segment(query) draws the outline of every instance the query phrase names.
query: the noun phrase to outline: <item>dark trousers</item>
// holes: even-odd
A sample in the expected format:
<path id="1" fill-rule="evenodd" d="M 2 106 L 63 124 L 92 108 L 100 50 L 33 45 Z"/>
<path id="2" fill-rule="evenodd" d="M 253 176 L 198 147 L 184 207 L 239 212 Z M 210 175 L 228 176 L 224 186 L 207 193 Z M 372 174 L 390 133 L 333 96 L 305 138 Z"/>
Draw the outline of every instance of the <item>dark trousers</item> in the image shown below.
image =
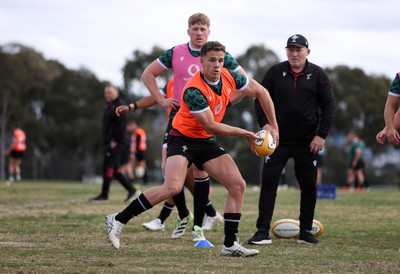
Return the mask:
<path id="1" fill-rule="evenodd" d="M 300 223 L 300 230 L 303 231 L 311 230 L 313 221 L 316 201 L 317 155 L 310 152 L 309 145 L 299 146 L 295 146 L 279 145 L 273 154 L 266 158 L 262 171 L 261 187 L 259 201 L 259 215 L 257 221 L 257 227 L 259 231 L 269 231 L 274 209 L 280 177 L 283 169 L 290 158 L 294 158 L 295 168 L 295 174 L 299 184 L 301 192 L 300 213 L 299 219 Z"/>
<path id="2" fill-rule="evenodd" d="M 108 198 L 109 191 L 111 184 L 113 178 L 117 179 L 121 184 L 130 194 L 135 192 L 135 188 L 132 185 L 127 179 L 123 173 L 119 170 L 122 165 L 127 162 L 127 155 L 129 155 L 129 149 L 126 145 L 122 144 L 118 144 L 115 148 L 111 149 L 111 148 L 106 149 L 104 157 L 103 166 L 103 182 L 101 196 L 105 198 Z"/>

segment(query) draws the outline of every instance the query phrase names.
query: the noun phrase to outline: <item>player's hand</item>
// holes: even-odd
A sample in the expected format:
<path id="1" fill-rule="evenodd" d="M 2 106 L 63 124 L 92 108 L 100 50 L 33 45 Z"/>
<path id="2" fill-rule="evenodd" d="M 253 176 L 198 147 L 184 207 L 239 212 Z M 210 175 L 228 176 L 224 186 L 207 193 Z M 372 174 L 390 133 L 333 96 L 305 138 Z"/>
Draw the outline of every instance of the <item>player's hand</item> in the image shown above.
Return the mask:
<path id="1" fill-rule="evenodd" d="M 279 144 L 279 132 L 278 128 L 274 128 L 269 124 L 267 124 L 261 129 L 269 131 L 271 134 L 276 145 L 276 148 Z"/>
<path id="2" fill-rule="evenodd" d="M 382 144 L 384 144 L 386 139 L 386 128 L 384 128 L 384 129 L 377 133 L 376 138 L 377 143 Z"/>
<path id="3" fill-rule="evenodd" d="M 263 138 L 259 136 L 258 137 L 255 133 L 248 131 L 245 136 L 246 139 L 249 145 L 250 149 L 253 152 L 251 153 L 255 153 L 254 150 L 255 141 L 262 140 L 263 140 Z"/>
<path id="4" fill-rule="evenodd" d="M 176 99 L 172 98 L 164 98 L 162 102 L 158 103 L 162 106 L 167 108 L 171 108 L 175 110 L 178 108 L 178 101 Z"/>
<path id="5" fill-rule="evenodd" d="M 323 147 L 325 143 L 325 139 L 322 138 L 316 135 L 311 142 L 310 147 L 310 152 L 313 153 L 318 153 Z"/>
<path id="6" fill-rule="evenodd" d="M 387 128 L 386 131 L 386 135 L 389 143 L 392 144 L 399 145 L 400 141 L 400 136 L 396 129 L 393 127 L 391 128 Z"/>
<path id="7" fill-rule="evenodd" d="M 125 105 L 120 105 L 122 106 L 118 106 L 115 111 L 116 115 L 119 117 L 120 115 L 128 113 L 130 109 L 129 110 L 129 106 Z"/>

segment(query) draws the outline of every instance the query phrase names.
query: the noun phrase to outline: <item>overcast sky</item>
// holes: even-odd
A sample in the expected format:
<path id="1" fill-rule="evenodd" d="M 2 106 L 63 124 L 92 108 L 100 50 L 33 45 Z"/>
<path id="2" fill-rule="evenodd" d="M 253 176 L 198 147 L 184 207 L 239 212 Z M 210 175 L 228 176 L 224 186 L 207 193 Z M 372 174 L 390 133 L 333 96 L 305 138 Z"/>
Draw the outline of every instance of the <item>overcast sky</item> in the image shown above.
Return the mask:
<path id="1" fill-rule="evenodd" d="M 286 57 L 284 48 L 287 38 L 293 34 L 300 33 L 308 38 L 311 51 L 309 60 L 325 68 L 342 64 L 363 69 L 368 74 L 382 74 L 392 79 L 396 72 L 400 71 L 400 0 L 394 0 L 268 0 L 204 0 L 200 1 L 184 0 L 78 0 L 0 0 L 0 44 L 18 42 L 31 47 L 44 54 L 46 58 L 56 59 L 72 70 L 83 66 L 95 73 L 102 80 L 109 80 L 118 85 L 122 85 L 122 76 L 121 69 L 134 50 L 138 49 L 149 53 L 155 44 L 165 49 L 188 41 L 187 31 L 187 18 L 195 12 L 203 12 L 211 18 L 211 34 L 208 40 L 217 40 L 224 44 L 233 56 L 242 55 L 251 44 L 263 44 L 275 52 L 284 61 Z"/>

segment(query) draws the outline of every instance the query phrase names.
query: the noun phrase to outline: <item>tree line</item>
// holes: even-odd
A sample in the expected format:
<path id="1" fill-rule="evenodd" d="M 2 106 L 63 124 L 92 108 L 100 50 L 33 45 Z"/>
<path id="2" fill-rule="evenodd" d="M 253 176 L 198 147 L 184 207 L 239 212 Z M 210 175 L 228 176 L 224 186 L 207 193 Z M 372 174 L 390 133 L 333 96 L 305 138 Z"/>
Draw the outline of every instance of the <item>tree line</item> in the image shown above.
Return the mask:
<path id="1" fill-rule="evenodd" d="M 24 178 L 39 179 L 80 179 L 85 175 L 101 174 L 102 156 L 101 133 L 101 120 L 104 104 L 103 90 L 107 81 L 99 78 L 87 68 L 69 69 L 57 60 L 47 60 L 42 54 L 31 47 L 19 44 L 0 45 L 0 176 L 4 180 L 6 172 L 6 160 L 4 150 L 14 124 L 18 123 L 27 134 L 27 148 L 22 165 Z M 361 69 L 341 65 L 325 69 L 332 83 L 337 103 L 337 112 L 335 122 L 327 142 L 325 159 L 326 169 L 324 173 L 325 181 L 340 184 L 346 183 L 347 160 L 347 147 L 345 137 L 349 131 L 354 130 L 364 139 L 372 155 L 383 155 L 394 147 L 388 145 L 380 146 L 375 141 L 375 134 L 384 127 L 383 110 L 391 80 L 383 75 L 368 75 Z M 166 125 L 166 110 L 159 106 L 155 106 L 147 110 L 137 111 L 129 113 L 129 119 L 136 119 L 147 132 L 149 149 L 147 153 L 148 166 L 152 180 L 161 181 L 161 144 Z M 124 85 L 120 89 L 123 99 L 127 102 L 137 100 L 148 93 L 140 78 L 144 68 L 165 50 L 155 45 L 148 53 L 135 49 L 120 70 Z M 248 183 L 258 184 L 261 160 L 250 153 L 245 139 L 236 137 L 218 137 L 218 139 L 233 156 Z M 249 75 L 260 82 L 268 68 L 274 64 L 281 61 L 273 51 L 260 44 L 251 46 L 242 54 L 235 57 Z M 242 127 L 255 132 L 259 130 L 254 113 L 254 105 L 251 98 L 247 98 L 240 103 L 228 109 L 223 122 Z M 396 184 L 397 176 L 396 166 L 391 163 L 384 165 L 377 173 L 371 156 L 367 166 L 367 177 L 372 184 Z M 160 87 L 166 83 L 171 74 L 166 74 L 159 78 Z"/>

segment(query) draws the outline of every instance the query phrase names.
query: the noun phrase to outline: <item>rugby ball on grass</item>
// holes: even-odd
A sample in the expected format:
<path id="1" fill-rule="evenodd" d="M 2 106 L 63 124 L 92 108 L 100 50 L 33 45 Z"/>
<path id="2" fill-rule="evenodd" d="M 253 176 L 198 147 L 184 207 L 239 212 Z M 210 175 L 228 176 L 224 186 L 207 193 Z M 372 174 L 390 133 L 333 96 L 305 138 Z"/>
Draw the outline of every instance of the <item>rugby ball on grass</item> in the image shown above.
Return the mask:
<path id="1" fill-rule="evenodd" d="M 287 239 L 293 238 L 297 238 L 299 236 L 300 230 L 300 226 L 299 228 L 300 223 L 298 220 L 290 219 L 281 219 L 272 224 L 271 228 L 272 234 L 278 238 Z M 314 219 L 313 221 L 311 233 L 312 233 L 314 237 L 317 237 L 323 234 L 324 230 L 324 227 L 322 223 L 317 220 Z"/>
<path id="2" fill-rule="evenodd" d="M 280 219 L 272 224 L 271 228 L 272 234 L 278 238 L 287 239 L 293 238 L 297 238 L 299 236 L 300 230 L 299 225 L 300 225 L 299 221 L 292 219 Z"/>
<path id="3" fill-rule="evenodd" d="M 317 237 L 324 233 L 324 227 L 322 223 L 317 220 L 314 219 L 313 221 L 312 228 L 311 234 L 312 233 L 314 237 Z"/>
<path id="4" fill-rule="evenodd" d="M 257 136 L 262 138 L 262 140 L 256 140 L 254 143 L 254 151 L 256 155 L 260 157 L 264 157 L 268 155 L 270 155 L 275 151 L 276 145 L 276 144 L 270 132 L 266 130 L 261 130 L 254 134 L 258 135 Z"/>

